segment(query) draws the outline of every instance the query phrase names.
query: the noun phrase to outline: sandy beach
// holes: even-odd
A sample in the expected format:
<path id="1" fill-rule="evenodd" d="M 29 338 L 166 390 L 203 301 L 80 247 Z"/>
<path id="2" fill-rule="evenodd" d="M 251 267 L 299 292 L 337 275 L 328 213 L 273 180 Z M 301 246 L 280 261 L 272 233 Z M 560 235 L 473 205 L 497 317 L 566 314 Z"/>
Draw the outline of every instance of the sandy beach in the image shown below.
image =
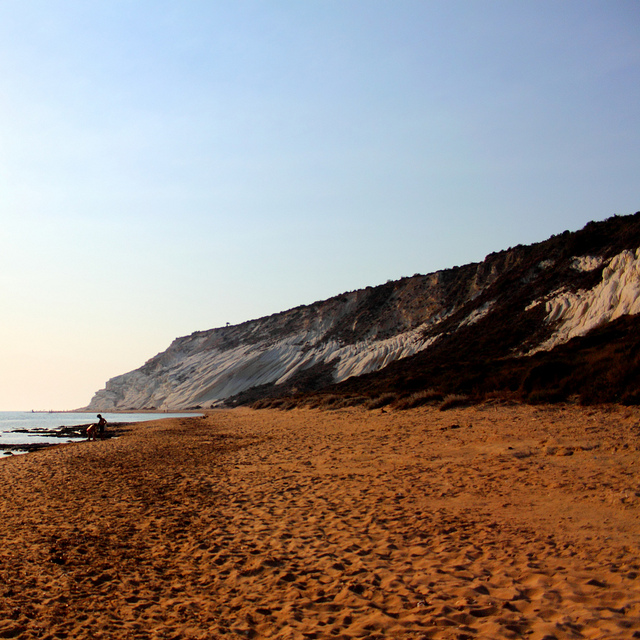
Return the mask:
<path id="1" fill-rule="evenodd" d="M 640 481 L 636 473 L 640 446 L 640 410 L 621 407 L 513 406 L 487 404 L 442 412 L 428 407 L 404 412 L 362 410 L 220 411 L 204 416 L 132 425 L 120 439 L 64 445 L 0 461 L 0 638 L 195 639 L 218 638 L 369 638 L 422 639 L 529 638 L 533 640 L 640 637 Z"/>

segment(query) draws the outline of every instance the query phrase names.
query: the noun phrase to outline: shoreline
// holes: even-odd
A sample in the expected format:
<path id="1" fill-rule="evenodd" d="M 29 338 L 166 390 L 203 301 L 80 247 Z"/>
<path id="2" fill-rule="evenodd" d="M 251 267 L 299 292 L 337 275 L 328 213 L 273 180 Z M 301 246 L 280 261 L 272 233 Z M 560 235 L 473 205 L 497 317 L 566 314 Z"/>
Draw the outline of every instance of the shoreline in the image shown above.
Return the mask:
<path id="1" fill-rule="evenodd" d="M 92 423 L 68 426 L 63 425 L 59 427 L 50 429 L 42 428 L 27 428 L 15 429 L 7 433 L 49 437 L 61 440 L 70 438 L 72 439 L 64 442 L 49 441 L 45 442 L 0 443 L 0 455 L 8 455 L 8 453 L 19 452 L 29 453 L 47 448 L 87 441 L 86 430 Z M 107 440 L 123 435 L 125 428 L 134 423 L 129 422 L 113 423 L 109 424 L 102 440 Z"/>
<path id="2" fill-rule="evenodd" d="M 1 412 L 9 415 L 9 419 L 5 421 L 5 417 L 0 414 L 0 452 L 19 452 L 24 453 L 62 444 L 61 439 L 70 442 L 86 439 L 86 430 L 91 424 L 95 424 L 95 413 L 55 412 Z M 140 411 L 135 412 L 104 413 L 109 419 L 105 437 L 108 438 L 121 431 L 123 427 L 138 422 L 154 421 L 160 418 L 201 416 L 203 412 L 195 413 L 191 412 L 151 413 Z M 88 422 L 74 424 L 73 419 L 77 420 L 79 415 Z M 42 420 L 42 416 L 55 418 Z M 64 422 L 70 422 L 70 424 L 60 424 Z"/>
<path id="3" fill-rule="evenodd" d="M 633 638 L 640 634 L 640 489 L 635 476 L 640 446 L 640 410 L 626 407 L 504 406 L 485 405 L 443 412 L 426 408 L 401 412 L 223 409 L 201 417 L 171 418 L 129 425 L 123 438 L 74 443 L 8 459 L 0 468 L 0 533 L 6 542 L 0 554 L 0 636 L 38 638 L 252 638 L 482 638 Z"/>

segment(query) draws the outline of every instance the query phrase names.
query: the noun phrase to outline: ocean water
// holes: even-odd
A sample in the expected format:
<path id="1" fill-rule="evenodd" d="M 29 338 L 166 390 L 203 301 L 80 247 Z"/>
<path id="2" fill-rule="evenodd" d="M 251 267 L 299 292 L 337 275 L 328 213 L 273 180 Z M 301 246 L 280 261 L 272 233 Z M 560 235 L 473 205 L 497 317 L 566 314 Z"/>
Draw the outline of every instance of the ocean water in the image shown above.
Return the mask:
<path id="1" fill-rule="evenodd" d="M 46 436 L 29 433 L 18 433 L 14 431 L 26 429 L 51 430 L 63 426 L 71 426 L 97 423 L 97 413 L 60 413 L 0 412 L 0 445 L 7 444 L 15 445 L 33 443 L 56 443 L 71 442 L 79 438 L 61 438 L 53 436 Z M 191 413 L 108 413 L 101 413 L 108 423 L 140 422 L 168 417 L 180 417 L 198 415 Z"/>

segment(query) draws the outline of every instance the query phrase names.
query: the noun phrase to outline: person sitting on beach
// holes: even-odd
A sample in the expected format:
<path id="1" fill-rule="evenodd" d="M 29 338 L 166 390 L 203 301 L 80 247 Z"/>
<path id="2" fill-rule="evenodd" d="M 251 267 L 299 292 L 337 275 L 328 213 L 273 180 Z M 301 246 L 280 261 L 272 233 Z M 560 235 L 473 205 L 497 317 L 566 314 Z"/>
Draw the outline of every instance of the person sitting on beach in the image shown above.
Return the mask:
<path id="1" fill-rule="evenodd" d="M 92 424 L 87 427 L 86 432 L 87 436 L 87 440 L 96 440 L 96 435 L 98 427 L 98 425 L 96 424 Z"/>
<path id="2" fill-rule="evenodd" d="M 104 433 L 107 422 L 105 418 L 100 414 L 97 414 L 97 419 L 98 417 L 99 421 L 97 424 L 97 427 L 100 438 L 103 439 L 104 437 Z"/>

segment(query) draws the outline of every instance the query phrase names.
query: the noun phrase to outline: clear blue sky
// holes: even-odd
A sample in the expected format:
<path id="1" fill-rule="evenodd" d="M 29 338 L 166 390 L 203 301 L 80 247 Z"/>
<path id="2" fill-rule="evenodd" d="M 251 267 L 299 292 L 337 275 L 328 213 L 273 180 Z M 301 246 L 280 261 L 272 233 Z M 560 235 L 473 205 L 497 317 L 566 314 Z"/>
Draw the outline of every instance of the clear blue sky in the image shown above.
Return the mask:
<path id="1" fill-rule="evenodd" d="M 0 13 L 0 410 L 67 409 L 84 406 L 107 379 L 138 367 L 180 335 L 256 318 L 354 289 L 483 259 L 490 252 L 537 241 L 593 220 L 640 210 L 640 1 L 584 0 L 295 0 L 1 0 Z"/>

